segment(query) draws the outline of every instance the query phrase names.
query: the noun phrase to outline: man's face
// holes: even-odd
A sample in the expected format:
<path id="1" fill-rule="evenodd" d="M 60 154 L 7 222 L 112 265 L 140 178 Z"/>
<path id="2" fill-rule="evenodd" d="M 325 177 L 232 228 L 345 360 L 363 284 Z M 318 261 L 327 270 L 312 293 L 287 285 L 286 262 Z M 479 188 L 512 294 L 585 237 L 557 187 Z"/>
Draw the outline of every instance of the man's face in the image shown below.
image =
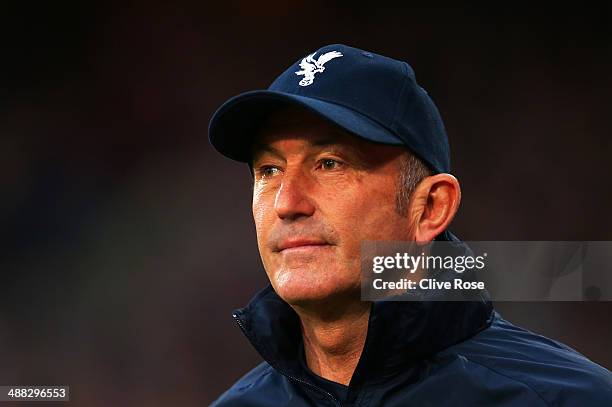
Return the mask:
<path id="1" fill-rule="evenodd" d="M 400 147 L 372 143 L 347 133 L 330 123 L 303 110 L 293 108 L 281 111 L 272 117 L 260 132 L 253 149 L 254 192 L 252 209 L 257 233 L 258 244 L 264 267 L 273 287 L 279 296 L 292 305 L 305 305 L 310 302 L 360 295 L 360 243 L 365 240 L 410 240 L 409 218 L 396 212 L 396 198 L 401 157 L 406 150 Z"/>

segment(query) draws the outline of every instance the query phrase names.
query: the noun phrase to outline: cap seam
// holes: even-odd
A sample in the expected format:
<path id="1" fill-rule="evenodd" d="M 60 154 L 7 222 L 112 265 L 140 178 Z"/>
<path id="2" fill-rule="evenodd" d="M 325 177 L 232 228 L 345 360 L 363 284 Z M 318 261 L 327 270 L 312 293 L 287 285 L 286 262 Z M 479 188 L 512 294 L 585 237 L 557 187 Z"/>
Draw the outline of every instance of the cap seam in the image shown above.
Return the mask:
<path id="1" fill-rule="evenodd" d="M 400 103 L 402 102 L 407 83 L 409 79 L 409 75 L 406 68 L 406 64 L 407 63 L 403 62 L 401 64 L 402 70 L 405 76 L 404 79 L 398 98 L 393 114 L 391 124 L 391 128 L 396 128 L 397 117 L 399 110 Z"/>
<path id="2" fill-rule="evenodd" d="M 422 87 L 417 84 L 417 92 L 420 92 L 426 112 L 426 114 L 429 124 L 430 131 L 437 132 L 437 120 L 433 117 L 434 109 L 438 109 L 437 108 L 433 100 L 429 95 Z M 450 172 L 450 153 L 449 155 L 449 166 L 446 170 L 446 172 Z M 442 167 L 443 162 L 439 162 L 438 164 L 441 164 L 439 172 L 443 172 Z M 443 161 L 443 156 L 442 159 L 436 158 L 437 161 Z M 442 129 L 445 133 L 445 130 L 442 123 Z M 446 137 L 448 141 L 448 137 L 446 136 Z M 438 167 L 438 165 L 435 166 Z"/>
<path id="3" fill-rule="evenodd" d="M 433 101 L 429 95 L 424 90 L 422 87 L 418 86 L 420 89 L 416 90 L 423 93 L 425 93 L 425 95 L 421 95 L 421 99 L 425 99 L 424 104 L 426 109 L 427 119 L 428 117 L 430 127 L 435 131 L 436 127 L 436 121 L 433 116 L 432 108 L 431 104 L 433 104 Z M 430 100 L 425 100 L 428 99 Z"/>

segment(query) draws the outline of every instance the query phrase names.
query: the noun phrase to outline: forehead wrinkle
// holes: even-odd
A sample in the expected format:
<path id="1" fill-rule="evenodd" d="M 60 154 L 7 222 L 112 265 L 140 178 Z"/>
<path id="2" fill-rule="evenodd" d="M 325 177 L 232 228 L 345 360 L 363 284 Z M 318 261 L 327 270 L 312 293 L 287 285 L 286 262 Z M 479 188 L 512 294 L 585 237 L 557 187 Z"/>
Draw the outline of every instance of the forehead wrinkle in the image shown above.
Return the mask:
<path id="1" fill-rule="evenodd" d="M 373 144 L 351 133 L 331 122 L 306 111 L 291 109 L 287 109 L 281 114 L 277 113 L 268 118 L 258 130 L 252 145 L 253 159 L 265 151 L 283 158 L 282 152 L 272 146 L 275 142 L 283 140 L 303 140 L 307 143 L 306 148 L 328 149 L 351 154 L 360 160 L 366 160 Z"/>
<path id="2" fill-rule="evenodd" d="M 265 153 L 267 153 L 282 159 L 284 158 L 281 152 L 267 143 L 263 143 L 255 142 L 252 147 L 252 162 L 254 162 L 257 158 Z"/>
<path id="3" fill-rule="evenodd" d="M 362 151 L 353 144 L 339 138 L 327 136 L 319 136 L 316 134 L 311 134 L 294 135 L 288 134 L 286 137 L 281 135 L 278 137 L 275 136 L 273 140 L 269 141 L 256 140 L 253 144 L 253 157 L 255 158 L 265 153 L 269 153 L 280 158 L 284 158 L 284 153 L 273 145 L 275 142 L 289 140 L 303 140 L 306 145 L 303 146 L 304 150 L 315 150 L 311 153 L 328 150 L 335 153 L 346 153 L 360 157 L 367 153 Z"/>

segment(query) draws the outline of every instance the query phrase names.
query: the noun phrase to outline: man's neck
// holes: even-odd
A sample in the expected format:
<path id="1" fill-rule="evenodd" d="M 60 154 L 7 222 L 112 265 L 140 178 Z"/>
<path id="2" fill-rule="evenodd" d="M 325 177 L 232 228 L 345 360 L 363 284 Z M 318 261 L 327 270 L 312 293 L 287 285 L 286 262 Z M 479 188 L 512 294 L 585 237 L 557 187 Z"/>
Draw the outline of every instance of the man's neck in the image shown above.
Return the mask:
<path id="1" fill-rule="evenodd" d="M 343 384 L 348 385 L 362 353 L 367 333 L 370 310 L 370 303 L 358 302 L 344 308 L 341 314 L 334 312 L 332 316 L 323 316 L 316 312 L 309 312 L 303 309 L 296 309 L 301 321 L 304 347 L 307 365 L 315 374 L 332 381 Z"/>

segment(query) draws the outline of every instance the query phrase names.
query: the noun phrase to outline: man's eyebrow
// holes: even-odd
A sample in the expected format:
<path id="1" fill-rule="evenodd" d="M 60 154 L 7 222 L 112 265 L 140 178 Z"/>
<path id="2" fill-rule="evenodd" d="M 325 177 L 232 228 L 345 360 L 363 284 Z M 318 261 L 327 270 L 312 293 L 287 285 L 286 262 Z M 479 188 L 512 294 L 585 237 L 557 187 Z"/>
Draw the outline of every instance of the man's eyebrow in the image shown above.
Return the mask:
<path id="1" fill-rule="evenodd" d="M 329 148 L 336 151 L 348 154 L 348 155 L 360 160 L 367 160 L 367 155 L 363 154 L 365 153 L 355 146 L 342 141 L 342 139 L 324 137 L 317 140 L 313 141 L 313 146 L 325 148 Z M 346 134 L 338 132 L 333 133 L 344 136 Z"/>
<path id="2" fill-rule="evenodd" d="M 264 153 L 268 153 L 275 156 L 280 157 L 278 158 L 283 158 L 283 157 L 279 150 L 276 149 L 270 145 L 266 143 L 264 143 L 254 142 L 251 149 L 252 152 L 253 160 Z"/>
<path id="3" fill-rule="evenodd" d="M 341 144 L 336 140 L 332 138 L 321 138 L 314 140 L 312 143 L 313 146 L 320 147 L 327 147 L 340 146 Z"/>
<path id="4" fill-rule="evenodd" d="M 355 148 L 344 143 L 333 137 L 318 137 L 310 142 L 311 146 L 321 148 L 328 148 L 341 149 L 339 148 L 347 149 L 352 152 L 357 152 Z M 255 141 L 251 148 L 253 159 L 255 159 L 265 153 L 269 153 L 282 159 L 284 159 L 283 155 L 280 151 L 269 144 Z M 335 133 L 339 135 L 343 133 Z"/>
<path id="5" fill-rule="evenodd" d="M 281 157 L 283 157 L 279 150 L 266 143 L 255 142 L 252 146 L 252 149 L 254 156 L 259 155 L 265 152 Z M 312 141 L 310 145 L 317 147 L 331 147 L 344 145 L 333 138 L 319 138 Z"/>

